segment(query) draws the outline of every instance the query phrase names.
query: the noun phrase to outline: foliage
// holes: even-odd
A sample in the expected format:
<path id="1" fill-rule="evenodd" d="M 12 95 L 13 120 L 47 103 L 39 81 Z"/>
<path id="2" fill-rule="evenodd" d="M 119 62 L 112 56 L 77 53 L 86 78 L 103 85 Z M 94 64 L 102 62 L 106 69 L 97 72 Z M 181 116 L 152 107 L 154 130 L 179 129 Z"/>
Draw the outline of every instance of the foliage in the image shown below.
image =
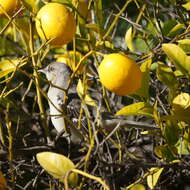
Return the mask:
<path id="1" fill-rule="evenodd" d="M 42 170 L 35 157 L 43 152 L 54 152 L 59 153 L 61 166 L 67 161 L 72 162 L 72 174 L 78 177 L 76 189 L 112 189 L 116 190 L 125 189 L 149 188 L 154 189 L 171 189 L 185 187 L 185 180 L 189 179 L 190 131 L 189 127 L 190 123 L 190 59 L 189 18 L 190 2 L 174 0 L 130 0 L 126 1 L 120 0 L 94 0 L 84 1 L 86 4 L 83 10 L 80 6 L 80 1 L 64 0 L 22 0 L 22 7 L 12 16 L 6 15 L 0 17 L 0 123 L 0 155 L 1 165 L 0 188 L 5 186 L 11 189 L 59 189 L 63 187 L 67 189 L 71 188 L 67 182 L 68 172 L 60 182 L 56 174 L 50 171 L 51 176 Z M 70 51 L 74 52 L 70 61 L 73 66 L 72 82 L 77 84 L 77 91 L 81 99 L 80 117 L 85 114 L 88 124 L 82 145 L 70 144 L 60 135 L 55 133 L 48 114 L 47 93 L 48 83 L 37 71 L 58 58 L 66 55 Z M 140 65 L 143 76 L 141 88 L 129 96 L 118 96 L 106 90 L 100 83 L 97 69 L 105 54 L 122 52 L 133 59 Z M 60 2 L 69 8 L 75 16 L 77 27 L 76 35 L 70 43 L 56 48 L 51 46 L 50 41 L 40 39 L 35 28 L 35 20 L 38 10 L 48 2 Z M 102 110 L 122 120 L 129 120 L 129 124 L 123 127 L 120 121 L 108 129 L 101 127 L 101 114 Z M 52 168 L 56 165 L 56 171 L 60 167 L 50 160 Z M 95 110 L 95 116 L 91 118 L 90 109 Z M 43 162 L 49 162 L 48 157 L 45 156 Z M 69 55 L 65 59 L 69 62 Z"/>

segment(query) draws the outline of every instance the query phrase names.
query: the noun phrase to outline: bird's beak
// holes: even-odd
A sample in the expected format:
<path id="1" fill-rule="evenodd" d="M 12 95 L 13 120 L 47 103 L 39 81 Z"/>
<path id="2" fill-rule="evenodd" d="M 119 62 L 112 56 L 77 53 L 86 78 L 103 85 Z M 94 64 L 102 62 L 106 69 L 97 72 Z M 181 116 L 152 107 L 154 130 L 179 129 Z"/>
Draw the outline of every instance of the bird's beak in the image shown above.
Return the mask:
<path id="1" fill-rule="evenodd" d="M 37 72 L 46 74 L 46 70 L 44 69 L 41 69 L 37 70 Z"/>

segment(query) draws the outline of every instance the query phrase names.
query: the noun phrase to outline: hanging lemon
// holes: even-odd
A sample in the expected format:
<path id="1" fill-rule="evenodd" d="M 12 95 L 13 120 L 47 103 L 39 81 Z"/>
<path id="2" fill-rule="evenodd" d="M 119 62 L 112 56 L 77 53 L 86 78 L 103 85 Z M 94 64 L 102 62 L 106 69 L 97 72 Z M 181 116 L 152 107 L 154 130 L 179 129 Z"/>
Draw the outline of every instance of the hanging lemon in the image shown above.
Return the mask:
<path id="1" fill-rule="evenodd" d="M 74 36 L 76 31 L 76 27 L 75 20 L 73 15 L 63 4 L 57 3 L 49 3 L 47 4 L 41 8 L 37 14 L 36 21 L 36 28 L 39 35 L 42 39 L 51 41 L 50 44 L 56 46 L 60 46 L 68 43 L 72 40 Z"/>
<path id="2" fill-rule="evenodd" d="M 98 69 L 100 81 L 106 88 L 112 92 L 113 92 L 118 95 L 127 95 L 133 93 L 138 89 L 141 87 L 142 73 L 139 66 L 137 65 L 135 61 L 125 55 L 118 53 L 112 53 L 114 54 L 109 54 L 104 56 L 104 58 L 100 64 L 99 68 Z"/>

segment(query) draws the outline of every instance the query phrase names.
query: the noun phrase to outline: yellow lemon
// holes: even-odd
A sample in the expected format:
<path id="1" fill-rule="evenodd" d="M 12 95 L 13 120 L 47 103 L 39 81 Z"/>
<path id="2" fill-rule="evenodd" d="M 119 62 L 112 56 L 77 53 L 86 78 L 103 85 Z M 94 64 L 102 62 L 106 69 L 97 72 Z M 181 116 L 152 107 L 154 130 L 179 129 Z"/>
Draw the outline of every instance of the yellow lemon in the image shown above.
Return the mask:
<path id="1" fill-rule="evenodd" d="M 5 11 L 8 15 L 12 16 L 21 6 L 21 1 L 19 0 L 0 0 L 0 16 L 5 15 L 4 13 Z"/>
<path id="2" fill-rule="evenodd" d="M 50 44 L 56 46 L 60 46 L 70 42 L 73 38 L 75 34 L 76 30 L 76 26 L 74 17 L 72 13 L 62 4 L 58 3 L 49 3 L 47 4 L 41 8 L 37 14 L 36 21 L 36 28 L 39 35 L 42 39 L 51 40 Z"/>
<path id="3" fill-rule="evenodd" d="M 118 95 L 127 95 L 133 93 L 138 89 L 140 88 L 141 84 L 142 77 L 142 73 L 139 66 L 137 65 L 135 61 L 125 55 L 118 53 L 113 53 L 111 54 L 105 55 L 98 69 L 100 81 L 106 88 L 112 92 L 113 92 Z"/>

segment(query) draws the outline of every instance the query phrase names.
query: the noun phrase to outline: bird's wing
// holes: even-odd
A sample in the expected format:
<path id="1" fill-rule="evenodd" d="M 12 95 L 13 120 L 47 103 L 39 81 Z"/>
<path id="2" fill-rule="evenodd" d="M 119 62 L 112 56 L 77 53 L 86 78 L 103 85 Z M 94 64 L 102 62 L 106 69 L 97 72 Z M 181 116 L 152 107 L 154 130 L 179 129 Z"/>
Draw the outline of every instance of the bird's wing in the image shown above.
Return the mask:
<path id="1" fill-rule="evenodd" d="M 83 114 L 81 118 L 80 119 L 81 105 L 81 100 L 77 94 L 78 93 L 71 93 L 67 95 L 69 96 L 68 97 L 67 112 L 68 116 L 71 120 L 73 122 L 74 126 L 77 126 L 79 123 L 80 121 L 80 128 L 81 126 L 84 130 L 87 126 L 87 122 L 86 119 L 84 115 Z"/>

